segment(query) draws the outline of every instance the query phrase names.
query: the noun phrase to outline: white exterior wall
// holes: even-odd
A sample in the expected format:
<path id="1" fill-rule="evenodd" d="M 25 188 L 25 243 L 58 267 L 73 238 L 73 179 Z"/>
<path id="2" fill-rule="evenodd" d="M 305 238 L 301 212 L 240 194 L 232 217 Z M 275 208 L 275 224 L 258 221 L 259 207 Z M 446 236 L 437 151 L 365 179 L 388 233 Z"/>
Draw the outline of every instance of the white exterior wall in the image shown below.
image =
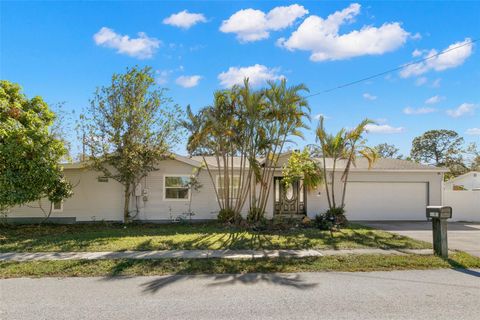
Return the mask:
<path id="1" fill-rule="evenodd" d="M 452 221 L 469 221 L 480 222 L 480 191 L 458 191 L 446 190 L 444 193 L 444 205 L 452 207 Z"/>
<path id="2" fill-rule="evenodd" d="M 164 177 L 170 175 L 185 175 L 189 176 L 193 174 L 194 167 L 176 160 L 165 160 L 160 163 L 159 170 L 151 172 L 142 182 L 142 186 L 149 190 L 148 200 L 144 202 L 141 196 L 139 202 L 140 213 L 136 219 L 145 220 L 169 220 L 185 213 L 189 212 L 190 200 L 172 200 L 164 199 Z M 191 207 L 193 214 L 192 219 L 215 219 L 218 213 L 218 204 L 216 199 L 214 187 L 206 169 L 202 169 L 199 174 L 197 179 L 201 186 L 198 191 L 191 190 L 190 194 L 191 200 Z"/>
<path id="3" fill-rule="evenodd" d="M 123 187 L 111 178 L 108 183 L 97 182 L 97 177 L 103 175 L 98 172 L 81 169 L 67 169 L 65 174 L 75 187 L 73 196 L 63 202 L 63 212 L 54 212 L 51 217 L 75 217 L 77 221 L 121 221 L 123 217 Z M 158 221 L 168 221 L 174 218 L 185 214 L 189 212 L 190 201 L 184 200 L 164 200 L 164 175 L 191 175 L 194 169 L 191 165 L 175 160 L 165 160 L 160 163 L 158 171 L 151 172 L 141 183 L 143 188 L 148 189 L 148 196 L 145 202 L 142 197 L 133 197 L 130 209 L 136 209 L 135 198 L 137 201 L 139 212 L 135 219 Z M 435 172 L 381 172 L 371 171 L 359 172 L 351 171 L 349 181 L 357 183 L 364 182 L 419 182 L 428 183 L 428 200 L 430 205 L 442 205 L 442 174 Z M 191 190 L 191 209 L 194 214 L 191 219 L 216 219 L 219 209 L 212 183 L 206 169 L 202 169 L 197 179 L 202 186 L 198 191 Z M 324 185 L 312 190 L 308 190 L 306 198 L 306 208 L 308 216 L 312 217 L 327 210 L 328 206 Z M 23 206 L 14 208 L 9 213 L 9 218 L 22 217 L 29 218 L 36 217 L 40 218 L 44 216 L 40 210 Z M 273 218 L 273 200 L 274 194 L 273 179 L 266 210 L 266 218 Z M 340 179 L 341 173 L 337 173 L 336 177 L 337 193 L 337 205 L 341 200 L 341 186 Z M 393 204 L 379 198 L 377 202 L 387 210 Z M 246 216 L 249 206 L 248 199 L 242 214 Z M 281 176 L 281 170 L 275 172 L 275 176 Z M 44 207 L 48 209 L 48 201 L 44 201 Z M 348 192 L 352 191 L 347 188 L 347 209 L 348 207 Z"/>
<path id="4" fill-rule="evenodd" d="M 99 221 L 103 220 L 110 221 L 121 221 L 123 217 L 123 188 L 119 183 L 110 178 L 108 183 L 98 182 L 97 178 L 102 175 L 101 173 L 84 169 L 71 169 L 65 171 L 65 176 L 74 186 L 73 190 L 74 194 L 71 198 L 64 200 L 62 212 L 52 212 L 51 218 L 75 217 L 77 221 Z M 45 216 L 40 209 L 26 206 L 20 206 L 11 209 L 8 215 L 9 218 L 41 218 Z M 49 200 L 42 200 L 42 207 L 48 210 L 50 206 Z M 31 206 L 38 206 L 38 202 L 29 204 Z"/>
<path id="5" fill-rule="evenodd" d="M 455 185 L 457 186 L 461 186 L 468 190 L 476 189 L 480 188 L 480 173 L 476 172 L 471 172 L 469 173 L 468 173 L 463 176 L 458 177 L 450 181 L 445 182 L 445 190 L 453 190 L 453 186 Z M 462 191 L 464 190 L 460 190 L 458 191 Z"/>

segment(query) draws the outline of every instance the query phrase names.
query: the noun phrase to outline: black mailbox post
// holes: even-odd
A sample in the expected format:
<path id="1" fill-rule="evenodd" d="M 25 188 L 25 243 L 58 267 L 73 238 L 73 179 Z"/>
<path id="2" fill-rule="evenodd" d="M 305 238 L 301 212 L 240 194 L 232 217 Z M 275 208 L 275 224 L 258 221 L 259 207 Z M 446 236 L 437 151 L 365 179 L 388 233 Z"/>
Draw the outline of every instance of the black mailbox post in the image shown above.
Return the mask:
<path id="1" fill-rule="evenodd" d="M 444 258 L 448 258 L 448 252 L 447 229 L 447 219 L 452 218 L 452 208 L 447 206 L 427 206 L 426 213 L 427 219 L 432 220 L 433 242 L 434 253 Z"/>

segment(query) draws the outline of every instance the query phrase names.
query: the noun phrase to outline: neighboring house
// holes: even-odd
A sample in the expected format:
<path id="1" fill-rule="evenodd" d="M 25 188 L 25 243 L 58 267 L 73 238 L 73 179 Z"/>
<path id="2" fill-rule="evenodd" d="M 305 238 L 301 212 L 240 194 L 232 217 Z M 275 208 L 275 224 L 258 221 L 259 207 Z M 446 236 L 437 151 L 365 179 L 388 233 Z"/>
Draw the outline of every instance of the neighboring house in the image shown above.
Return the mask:
<path id="1" fill-rule="evenodd" d="M 476 190 L 480 190 L 480 172 L 472 171 L 451 179 L 445 183 L 445 190 L 470 190 L 468 191 Z"/>
<path id="2" fill-rule="evenodd" d="M 423 165 L 408 161 L 393 159 L 379 159 L 370 170 L 366 159 L 359 159 L 351 171 L 347 188 L 346 213 L 349 220 L 425 220 L 425 206 L 442 204 L 442 183 L 445 169 Z M 165 160 L 159 163 L 159 170 L 151 172 L 137 187 L 131 205 L 132 211 L 137 213 L 133 219 L 154 222 L 170 221 L 181 216 L 189 218 L 189 211 L 193 212 L 192 219 L 204 220 L 216 218 L 218 211 L 215 191 L 207 171 L 203 166 L 203 157 L 187 157 L 176 155 L 174 159 Z M 74 184 L 74 195 L 62 203 L 53 204 L 52 218 L 60 222 L 121 221 L 123 217 L 123 196 L 122 187 L 116 180 L 103 178 L 101 173 L 88 169 L 81 163 L 64 165 L 65 176 Z M 283 165 L 288 159 L 290 152 L 281 156 L 275 176 L 272 180 L 272 188 L 266 214 L 268 219 L 278 214 L 307 215 L 312 218 L 328 208 L 324 185 L 312 190 L 304 190 L 301 181 L 293 186 L 286 187 L 281 182 Z M 12 208 L 8 215 L 8 219 L 20 221 L 30 221 L 43 218 L 43 213 L 32 205 Z M 203 186 L 197 190 L 192 190 L 186 186 L 194 169 L 200 169 L 197 181 Z M 341 169 L 344 163 L 340 162 L 337 166 L 339 172 L 336 184 L 339 188 L 338 196 L 341 197 L 340 186 Z M 215 157 L 206 157 L 206 161 L 213 167 L 216 163 Z M 48 209 L 51 204 L 43 200 L 43 207 Z M 249 205 L 247 201 L 244 208 L 245 216 Z M 328 158 L 327 165 L 331 169 L 331 162 Z"/>

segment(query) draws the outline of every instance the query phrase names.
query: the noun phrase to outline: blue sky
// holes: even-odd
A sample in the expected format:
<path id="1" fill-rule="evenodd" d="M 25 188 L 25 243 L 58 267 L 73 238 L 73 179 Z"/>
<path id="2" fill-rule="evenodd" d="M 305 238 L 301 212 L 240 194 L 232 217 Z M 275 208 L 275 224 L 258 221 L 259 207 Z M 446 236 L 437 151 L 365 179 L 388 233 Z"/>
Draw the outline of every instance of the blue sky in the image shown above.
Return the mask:
<path id="1" fill-rule="evenodd" d="M 312 97 L 310 102 L 314 127 L 316 114 L 325 114 L 327 127 L 332 130 L 353 126 L 365 117 L 376 120 L 379 124 L 371 129 L 368 138 L 370 145 L 385 142 L 396 144 L 404 154 L 408 154 L 412 139 L 426 130 L 443 128 L 456 130 L 469 142 L 480 142 L 480 62 L 477 43 L 469 44 L 470 40 L 480 38 L 480 2 L 376 2 L 274 1 L 250 2 L 244 1 L 86 2 L 4 2 L 0 3 L 0 77 L 21 84 L 29 96 L 42 95 L 48 103 L 65 102 L 66 110 L 80 112 L 87 104 L 97 86 L 108 84 L 111 75 L 134 65 L 149 65 L 156 70 L 158 84 L 169 89 L 169 94 L 181 107 L 189 104 L 195 109 L 211 103 L 213 90 L 233 84 L 247 74 L 259 87 L 267 79 L 286 77 L 290 84 L 303 83 L 314 93 L 378 73 L 459 45 L 464 46 L 427 62 L 358 84 Z M 313 135 L 307 131 L 307 141 L 299 144 L 313 143 Z"/>

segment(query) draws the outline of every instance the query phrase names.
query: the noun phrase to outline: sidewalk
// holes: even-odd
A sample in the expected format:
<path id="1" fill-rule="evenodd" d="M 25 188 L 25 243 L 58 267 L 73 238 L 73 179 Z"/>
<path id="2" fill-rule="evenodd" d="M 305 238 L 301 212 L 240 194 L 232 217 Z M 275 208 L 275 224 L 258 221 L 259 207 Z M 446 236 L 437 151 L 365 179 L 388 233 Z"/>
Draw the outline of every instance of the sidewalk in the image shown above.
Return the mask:
<path id="1" fill-rule="evenodd" d="M 391 255 L 405 255 L 409 254 L 428 255 L 433 254 L 432 249 L 410 249 L 394 250 L 372 249 L 364 249 L 328 250 L 226 250 L 172 250 L 150 251 L 132 251 L 110 252 L 40 252 L 30 253 L 16 252 L 0 253 L 0 261 L 23 261 L 56 260 L 94 260 L 117 259 L 204 259 L 208 258 L 239 259 L 276 258 L 282 257 L 287 258 L 294 258 L 315 257 L 345 255 L 360 254 Z"/>

